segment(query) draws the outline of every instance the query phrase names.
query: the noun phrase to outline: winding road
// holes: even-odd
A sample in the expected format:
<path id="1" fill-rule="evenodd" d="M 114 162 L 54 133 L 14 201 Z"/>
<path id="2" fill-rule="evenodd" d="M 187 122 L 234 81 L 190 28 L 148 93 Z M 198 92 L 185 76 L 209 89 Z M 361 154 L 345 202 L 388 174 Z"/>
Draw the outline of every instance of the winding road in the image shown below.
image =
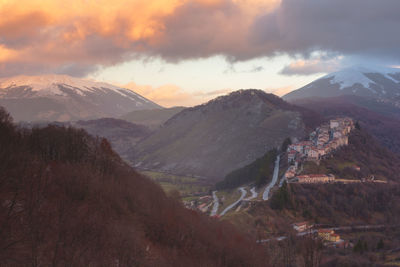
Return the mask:
<path id="1" fill-rule="evenodd" d="M 276 161 L 275 160 L 275 165 L 272 179 L 271 183 L 266 187 L 264 192 L 263 195 L 263 200 L 267 200 L 269 199 L 269 195 L 270 191 L 276 183 L 278 179 L 279 170 L 280 156 L 281 155 L 278 155 Z"/>
<path id="2" fill-rule="evenodd" d="M 285 181 L 287 182 L 287 181 L 284 175 L 283 175 L 280 181 L 279 186 L 279 187 L 283 187 L 282 186 Z"/>
<path id="3" fill-rule="evenodd" d="M 258 195 L 258 194 L 255 190 L 257 189 L 254 187 L 250 189 L 250 192 L 253 194 L 244 200 L 247 200 L 248 201 L 253 199 L 257 197 Z"/>
<path id="4" fill-rule="evenodd" d="M 233 208 L 241 201 L 242 201 L 247 193 L 247 191 L 242 187 L 240 187 L 239 190 L 241 191 L 241 195 L 239 199 L 235 202 L 230 205 L 221 212 L 220 216 L 222 216 L 226 214 L 226 212 L 227 212 Z"/>
<path id="5" fill-rule="evenodd" d="M 214 216 L 218 214 L 217 213 L 219 207 L 219 203 L 218 196 L 216 194 L 217 191 L 213 191 L 212 193 L 213 201 L 213 206 L 210 216 Z"/>

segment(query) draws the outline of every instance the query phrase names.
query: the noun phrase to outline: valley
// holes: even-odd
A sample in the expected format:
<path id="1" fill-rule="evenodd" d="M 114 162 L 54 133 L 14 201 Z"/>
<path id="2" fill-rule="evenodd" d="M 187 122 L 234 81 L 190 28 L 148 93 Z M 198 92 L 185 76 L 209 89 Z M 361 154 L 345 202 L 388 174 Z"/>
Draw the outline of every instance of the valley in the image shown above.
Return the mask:
<path id="1" fill-rule="evenodd" d="M 391 138 L 396 132 L 384 133 L 380 127 L 373 128 L 374 121 L 379 120 L 395 130 L 398 111 L 394 104 L 359 96 L 322 99 L 314 98 L 303 99 L 288 103 L 277 97 L 258 90 L 242 90 L 215 99 L 202 105 L 190 108 L 155 109 L 134 110 L 125 115 L 106 118 L 58 122 L 28 121 L 19 122 L 19 126 L 34 132 L 47 127 L 72 129 L 79 128 L 94 136 L 96 142 L 110 142 L 107 149 L 114 149 L 125 162 L 132 166 L 142 175 L 163 189 L 156 194 L 165 194 L 167 198 L 176 201 L 188 211 L 200 214 L 218 222 L 231 224 L 245 234 L 254 245 L 267 250 L 269 255 L 274 255 L 275 250 L 280 251 L 272 261 L 284 262 L 285 247 L 292 249 L 295 255 L 303 253 L 297 247 L 308 241 L 325 261 L 340 260 L 347 262 L 360 251 L 360 242 L 376 245 L 378 241 L 369 239 L 369 235 L 377 235 L 386 245 L 385 252 L 394 256 L 395 245 L 400 243 L 400 238 L 388 237 L 386 233 L 397 233 L 398 208 L 400 161 L 396 146 L 382 147 L 397 142 Z M 380 252 L 376 249 L 369 249 L 367 253 L 372 256 Z M 300 231 L 292 228 L 302 224 L 306 224 L 305 229 Z M 384 261 L 393 262 L 393 258 L 387 257 Z M 365 203 L 367 198 L 373 201 Z"/>

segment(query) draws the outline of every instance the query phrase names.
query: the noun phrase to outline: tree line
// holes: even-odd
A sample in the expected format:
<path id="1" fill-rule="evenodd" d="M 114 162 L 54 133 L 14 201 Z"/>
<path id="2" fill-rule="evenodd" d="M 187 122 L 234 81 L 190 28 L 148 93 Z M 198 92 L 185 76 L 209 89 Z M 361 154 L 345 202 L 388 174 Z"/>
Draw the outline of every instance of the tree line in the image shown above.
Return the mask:
<path id="1" fill-rule="evenodd" d="M 265 185 L 268 181 L 272 179 L 274 164 L 278 153 L 277 149 L 273 149 L 268 151 L 265 155 L 251 163 L 242 168 L 235 170 L 230 173 L 226 175 L 224 179 L 216 184 L 216 188 L 219 190 L 236 188 L 244 184 L 253 183 L 258 187 Z"/>

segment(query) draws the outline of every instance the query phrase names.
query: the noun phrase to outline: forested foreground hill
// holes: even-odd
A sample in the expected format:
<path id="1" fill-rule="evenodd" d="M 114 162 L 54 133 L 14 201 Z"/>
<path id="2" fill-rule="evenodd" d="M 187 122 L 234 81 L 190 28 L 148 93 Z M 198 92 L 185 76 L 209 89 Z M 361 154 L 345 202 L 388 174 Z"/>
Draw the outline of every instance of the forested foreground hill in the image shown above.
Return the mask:
<path id="1" fill-rule="evenodd" d="M 268 261 L 262 247 L 238 232 L 231 226 L 183 208 L 178 201 L 165 195 L 161 188 L 123 163 L 111 149 L 109 143 L 104 139 L 95 139 L 82 130 L 52 126 L 40 129 L 24 130 L 17 129 L 6 112 L 0 108 L 0 261 L 2 266 L 265 266 Z"/>

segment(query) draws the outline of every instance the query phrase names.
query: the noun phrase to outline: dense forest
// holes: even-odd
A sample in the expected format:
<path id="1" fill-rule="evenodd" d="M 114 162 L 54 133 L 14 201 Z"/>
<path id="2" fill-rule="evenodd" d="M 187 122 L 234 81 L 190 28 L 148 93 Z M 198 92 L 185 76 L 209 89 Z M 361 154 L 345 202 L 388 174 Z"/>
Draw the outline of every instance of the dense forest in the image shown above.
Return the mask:
<path id="1" fill-rule="evenodd" d="M 255 183 L 256 186 L 259 187 L 267 183 L 272 177 L 274 167 L 274 163 L 278 153 L 276 149 L 274 149 L 269 151 L 262 157 L 249 164 L 244 167 L 231 172 L 221 181 L 216 184 L 216 188 L 219 190 L 236 188 L 244 184 L 251 183 Z"/>
<path id="2" fill-rule="evenodd" d="M 397 184 L 376 184 L 372 183 L 352 184 L 324 184 L 326 185 L 287 184 L 285 183 L 272 197 L 268 207 L 262 207 L 259 205 L 256 209 L 261 209 L 270 208 L 280 213 L 284 211 L 288 212 L 294 216 L 298 221 L 305 220 L 331 225 L 349 225 L 372 224 L 398 224 L 400 217 L 400 186 Z"/>
<path id="3" fill-rule="evenodd" d="M 343 266 L 363 267 L 368 266 L 397 266 L 399 257 L 400 237 L 400 186 L 396 184 L 382 184 L 364 183 L 362 184 L 333 184 L 317 185 L 285 184 L 274 193 L 268 205 L 259 202 L 250 209 L 249 213 L 253 218 L 257 231 L 264 229 L 275 232 L 278 237 L 284 235 L 289 237 L 282 241 L 268 244 L 270 251 L 271 258 L 270 262 L 275 266 L 322 266 L 326 267 Z M 377 230 L 357 231 L 348 230 L 338 232 L 343 239 L 352 242 L 352 246 L 346 249 L 330 248 L 318 245 L 318 239 L 313 243 L 305 237 L 299 238 L 293 231 L 291 223 L 306 221 L 324 227 L 379 225 L 383 227 Z M 312 253 L 318 262 L 303 264 Z M 397 264 L 391 265 L 391 261 Z"/>
<path id="4" fill-rule="evenodd" d="M 92 137 L 82 130 L 55 126 L 29 130 L 15 128 L 10 117 L 4 110 L 0 109 L 0 261 L 2 266 L 265 266 L 268 261 L 268 257 L 263 248 L 239 232 L 231 225 L 183 208 L 180 202 L 173 198 L 165 195 L 161 188 L 126 165 L 112 149 L 107 140 Z"/>

